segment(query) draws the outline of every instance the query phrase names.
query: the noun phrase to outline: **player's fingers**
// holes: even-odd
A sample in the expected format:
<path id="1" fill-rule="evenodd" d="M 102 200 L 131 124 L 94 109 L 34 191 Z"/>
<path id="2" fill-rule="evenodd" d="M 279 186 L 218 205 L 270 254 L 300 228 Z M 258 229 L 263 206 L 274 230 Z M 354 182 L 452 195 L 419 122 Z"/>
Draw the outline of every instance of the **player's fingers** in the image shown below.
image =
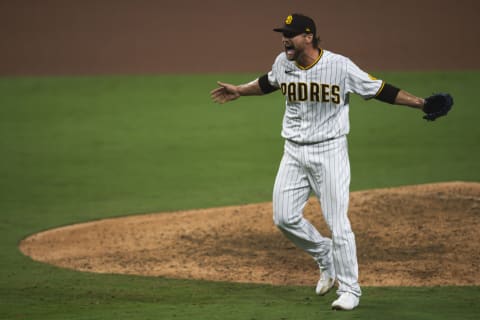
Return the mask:
<path id="1" fill-rule="evenodd" d="M 218 91 L 211 94 L 211 99 L 215 102 L 219 103 L 223 103 L 226 102 L 225 94 L 223 93 L 224 92 Z"/>
<path id="2" fill-rule="evenodd" d="M 225 89 L 222 87 L 217 88 L 213 89 L 210 93 L 212 95 L 220 93 L 224 91 Z"/>
<path id="3" fill-rule="evenodd" d="M 235 93 L 234 86 L 230 84 L 217 81 L 218 86 L 220 87 L 213 89 L 210 93 L 211 99 L 215 102 L 220 103 L 224 103 L 233 100 L 234 100 L 239 96 Z"/>
<path id="4" fill-rule="evenodd" d="M 211 97 L 213 98 L 217 98 L 225 94 L 224 90 L 213 90 L 210 94 Z M 222 89 L 221 87 L 220 89 Z"/>
<path id="5" fill-rule="evenodd" d="M 223 103 L 223 99 L 220 97 L 212 97 L 212 100 L 217 103 Z"/>
<path id="6" fill-rule="evenodd" d="M 236 86 L 231 84 L 218 81 L 217 82 L 217 83 L 225 92 L 232 93 L 236 91 Z"/>
<path id="7" fill-rule="evenodd" d="M 216 98 L 218 99 L 214 99 L 214 102 L 221 104 L 223 104 L 228 101 L 224 98 Z"/>

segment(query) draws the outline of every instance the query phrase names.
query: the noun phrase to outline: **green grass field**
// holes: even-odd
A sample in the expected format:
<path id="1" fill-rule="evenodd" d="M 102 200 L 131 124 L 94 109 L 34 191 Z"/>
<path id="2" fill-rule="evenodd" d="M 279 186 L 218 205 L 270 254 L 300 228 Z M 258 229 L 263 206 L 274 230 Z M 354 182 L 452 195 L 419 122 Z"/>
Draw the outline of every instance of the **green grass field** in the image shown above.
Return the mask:
<path id="1" fill-rule="evenodd" d="M 480 309 L 480 287 L 390 288 L 365 287 L 360 308 L 350 313 L 333 312 L 329 308 L 333 294 L 325 298 L 316 297 L 310 287 L 280 287 L 218 283 L 116 275 L 99 275 L 65 270 L 34 262 L 20 253 L 17 246 L 21 239 L 36 232 L 62 225 L 114 216 L 269 201 L 275 175 L 282 152 L 281 123 L 284 107 L 280 93 L 262 97 L 243 98 L 227 105 L 214 105 L 208 96 L 216 81 L 244 82 L 258 75 L 238 74 L 184 76 L 0 78 L 0 267 L 0 319 L 322 319 L 477 319 Z M 476 91 L 480 83 L 480 72 L 380 73 L 375 75 L 417 95 L 426 96 L 439 91 L 450 91 L 455 99 L 455 106 L 448 116 L 430 124 L 421 119 L 421 113 L 415 110 L 352 97 L 350 147 L 352 171 L 352 190 L 454 180 L 480 181 L 480 130 Z"/>

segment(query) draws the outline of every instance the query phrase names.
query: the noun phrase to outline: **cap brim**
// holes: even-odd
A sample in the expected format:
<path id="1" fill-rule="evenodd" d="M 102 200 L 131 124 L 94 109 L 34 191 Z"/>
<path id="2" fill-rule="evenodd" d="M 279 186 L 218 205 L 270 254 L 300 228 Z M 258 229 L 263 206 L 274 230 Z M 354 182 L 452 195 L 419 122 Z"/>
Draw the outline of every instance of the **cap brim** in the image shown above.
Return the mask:
<path id="1" fill-rule="evenodd" d="M 281 28 L 277 28 L 273 29 L 273 31 L 278 32 L 285 34 L 290 34 L 291 36 L 291 37 L 299 35 L 305 32 L 296 29 L 286 28 L 288 27 L 283 27 Z"/>
<path id="2" fill-rule="evenodd" d="M 273 29 L 273 31 L 278 32 L 288 32 L 301 33 L 301 31 L 292 29 L 290 28 L 284 27 L 280 27 L 282 28 L 277 28 Z"/>

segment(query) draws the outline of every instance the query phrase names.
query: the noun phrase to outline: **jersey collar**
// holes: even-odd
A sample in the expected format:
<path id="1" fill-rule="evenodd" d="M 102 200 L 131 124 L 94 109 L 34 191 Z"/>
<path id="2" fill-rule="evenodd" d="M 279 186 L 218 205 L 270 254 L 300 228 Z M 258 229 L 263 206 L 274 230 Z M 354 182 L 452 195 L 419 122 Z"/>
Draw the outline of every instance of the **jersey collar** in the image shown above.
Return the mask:
<path id="1" fill-rule="evenodd" d="M 306 70 L 310 69 L 316 65 L 323 55 L 323 49 L 319 48 L 319 54 L 318 56 L 312 64 L 308 66 L 304 67 L 300 65 L 296 62 L 295 63 L 295 64 L 298 68 L 302 70 Z"/>

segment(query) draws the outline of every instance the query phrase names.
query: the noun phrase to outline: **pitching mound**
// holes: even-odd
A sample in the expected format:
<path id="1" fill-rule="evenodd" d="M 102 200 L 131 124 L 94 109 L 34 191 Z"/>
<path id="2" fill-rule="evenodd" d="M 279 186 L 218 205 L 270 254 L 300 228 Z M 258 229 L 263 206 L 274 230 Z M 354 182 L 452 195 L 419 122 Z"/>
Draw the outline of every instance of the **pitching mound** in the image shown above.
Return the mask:
<path id="1" fill-rule="evenodd" d="M 294 247 L 274 226 L 272 221 L 271 202 L 249 205 L 145 215 L 103 220 L 64 227 L 40 233 L 29 237 L 20 243 L 20 250 L 35 260 L 67 268 L 90 272 L 130 274 L 179 278 L 278 284 L 313 285 L 318 280 L 318 269 L 310 257 Z M 480 217 L 480 183 L 454 182 L 365 191 L 352 193 L 349 213 L 357 241 L 361 284 L 370 286 L 480 285 L 480 257 L 478 253 Z M 325 235 L 329 235 L 316 200 L 312 198 L 306 208 L 305 214 Z"/>

